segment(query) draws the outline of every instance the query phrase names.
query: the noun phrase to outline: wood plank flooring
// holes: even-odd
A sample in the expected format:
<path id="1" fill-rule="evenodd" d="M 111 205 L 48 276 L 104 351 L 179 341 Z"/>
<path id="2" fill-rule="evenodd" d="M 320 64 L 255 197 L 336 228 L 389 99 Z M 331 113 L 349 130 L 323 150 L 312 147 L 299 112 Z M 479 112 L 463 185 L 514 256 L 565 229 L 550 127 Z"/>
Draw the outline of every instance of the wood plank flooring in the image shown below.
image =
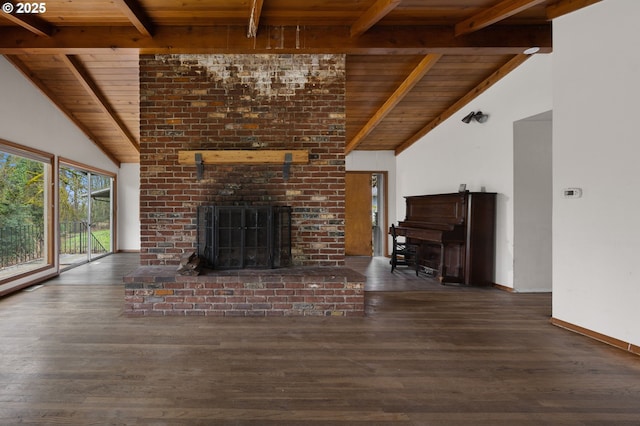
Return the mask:
<path id="1" fill-rule="evenodd" d="M 363 318 L 314 317 L 292 318 L 124 318 L 122 275 L 137 266 L 136 255 L 120 254 L 101 259 L 101 263 L 74 268 L 39 288 L 0 299 L 0 424 L 131 425 L 517 425 L 640 425 L 640 358 L 548 324 L 552 302 L 549 294 L 513 294 L 490 288 L 443 287 L 406 269 L 390 274 L 386 259 L 349 258 L 348 265 L 368 275 L 373 286 L 367 294 L 367 316 Z"/>

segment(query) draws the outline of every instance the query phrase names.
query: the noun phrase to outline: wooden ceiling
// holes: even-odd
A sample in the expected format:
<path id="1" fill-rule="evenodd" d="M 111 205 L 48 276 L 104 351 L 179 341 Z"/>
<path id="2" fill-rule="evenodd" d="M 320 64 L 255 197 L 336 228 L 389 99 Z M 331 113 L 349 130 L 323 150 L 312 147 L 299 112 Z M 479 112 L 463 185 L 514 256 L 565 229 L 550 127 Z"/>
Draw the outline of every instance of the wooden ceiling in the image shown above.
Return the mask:
<path id="1" fill-rule="evenodd" d="M 44 93 L 117 164 L 139 162 L 139 94 L 138 55 L 152 53 L 335 53 L 347 55 L 346 122 L 347 153 L 356 150 L 404 150 L 527 59 L 525 48 L 538 47 L 543 54 L 552 50 L 551 20 L 600 0 L 51 0 L 27 3 L 4 0 L 0 15 L 0 52 Z"/>

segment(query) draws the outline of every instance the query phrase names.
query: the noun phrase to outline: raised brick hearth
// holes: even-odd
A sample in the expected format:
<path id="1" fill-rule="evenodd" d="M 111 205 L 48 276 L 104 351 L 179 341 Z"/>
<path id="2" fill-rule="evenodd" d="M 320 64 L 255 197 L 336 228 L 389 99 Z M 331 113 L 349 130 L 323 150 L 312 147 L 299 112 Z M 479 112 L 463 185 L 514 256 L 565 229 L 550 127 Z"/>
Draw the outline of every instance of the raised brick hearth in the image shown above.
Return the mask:
<path id="1" fill-rule="evenodd" d="M 198 276 L 188 276 L 176 275 L 174 267 L 160 266 L 148 266 L 139 268 L 125 277 L 125 314 L 132 316 L 324 316 L 362 316 L 364 312 L 364 276 L 348 268 L 342 267 L 296 267 L 283 269 L 208 271 Z"/>

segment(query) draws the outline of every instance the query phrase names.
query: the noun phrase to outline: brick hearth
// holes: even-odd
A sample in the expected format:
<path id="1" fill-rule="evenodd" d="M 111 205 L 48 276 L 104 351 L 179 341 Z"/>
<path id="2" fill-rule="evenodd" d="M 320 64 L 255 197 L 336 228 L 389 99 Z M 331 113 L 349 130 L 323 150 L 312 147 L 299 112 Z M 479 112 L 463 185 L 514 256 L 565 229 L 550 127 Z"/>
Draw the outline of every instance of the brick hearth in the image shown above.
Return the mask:
<path id="1" fill-rule="evenodd" d="M 341 267 L 298 267 L 279 269 L 210 271 L 198 276 L 187 276 L 177 275 L 173 266 L 144 266 L 125 277 L 125 314 L 131 316 L 186 316 L 190 315 L 213 316 L 362 316 L 364 312 L 364 293 L 365 277 L 349 268 Z"/>

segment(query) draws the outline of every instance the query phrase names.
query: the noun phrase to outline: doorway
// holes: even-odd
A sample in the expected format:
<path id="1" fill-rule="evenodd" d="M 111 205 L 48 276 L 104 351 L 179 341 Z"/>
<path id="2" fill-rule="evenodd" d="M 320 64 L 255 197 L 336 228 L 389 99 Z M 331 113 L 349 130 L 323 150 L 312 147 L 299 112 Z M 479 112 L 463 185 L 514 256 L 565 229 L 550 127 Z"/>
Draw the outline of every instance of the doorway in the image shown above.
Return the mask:
<path id="1" fill-rule="evenodd" d="M 386 172 L 347 172 L 345 177 L 346 181 L 345 222 L 345 254 L 349 256 L 384 256 L 387 251 L 386 246 L 387 242 L 386 233 Z"/>
<path id="2" fill-rule="evenodd" d="M 548 111 L 519 121 L 514 123 L 514 267 L 513 289 L 518 292 L 552 292 L 552 202 L 553 198 L 552 169 L 552 112 Z"/>
<path id="3" fill-rule="evenodd" d="M 64 163 L 60 163 L 59 170 L 59 260 L 60 269 L 64 270 L 81 264 L 86 263 L 113 252 L 113 176 L 84 169 L 75 165 Z"/>

